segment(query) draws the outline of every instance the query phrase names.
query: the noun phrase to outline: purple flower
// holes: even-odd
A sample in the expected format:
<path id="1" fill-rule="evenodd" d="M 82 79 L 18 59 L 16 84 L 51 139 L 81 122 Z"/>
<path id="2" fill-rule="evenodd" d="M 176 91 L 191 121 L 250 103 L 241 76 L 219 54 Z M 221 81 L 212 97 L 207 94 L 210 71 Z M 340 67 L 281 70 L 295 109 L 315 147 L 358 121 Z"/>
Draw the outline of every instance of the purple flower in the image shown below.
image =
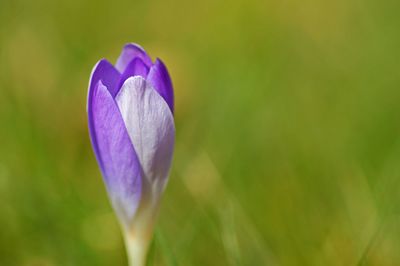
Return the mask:
<path id="1" fill-rule="evenodd" d="M 153 225 L 162 193 L 168 178 L 173 152 L 175 133 L 173 113 L 174 107 L 173 87 L 167 69 L 161 60 L 156 59 L 154 63 L 143 49 L 137 44 L 127 44 L 123 49 L 121 54 L 114 66 L 105 59 L 100 60 L 93 69 L 89 84 L 87 109 L 90 135 L 94 151 L 103 176 L 110 199 L 124 230 L 128 234 L 137 234 L 150 237 L 152 233 Z"/>

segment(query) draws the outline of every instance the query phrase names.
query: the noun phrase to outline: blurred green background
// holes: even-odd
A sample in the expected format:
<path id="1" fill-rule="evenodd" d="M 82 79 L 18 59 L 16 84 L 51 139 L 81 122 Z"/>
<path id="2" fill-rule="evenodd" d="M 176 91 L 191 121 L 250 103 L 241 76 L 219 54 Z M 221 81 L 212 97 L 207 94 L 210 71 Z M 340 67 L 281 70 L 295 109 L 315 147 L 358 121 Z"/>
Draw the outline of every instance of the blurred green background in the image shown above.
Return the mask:
<path id="1" fill-rule="evenodd" d="M 117 221 L 110 206 L 96 161 L 89 142 L 85 109 L 88 79 L 93 66 L 102 57 L 115 61 L 123 45 L 128 42 L 138 42 L 154 57 L 162 58 L 169 68 L 175 87 L 177 140 L 172 173 L 163 200 L 149 262 L 153 265 L 400 265 L 400 2 L 364 0 L 304 0 L 160 1 L 0 0 L 0 266 L 111 265 L 126 265 L 125 252 Z"/>

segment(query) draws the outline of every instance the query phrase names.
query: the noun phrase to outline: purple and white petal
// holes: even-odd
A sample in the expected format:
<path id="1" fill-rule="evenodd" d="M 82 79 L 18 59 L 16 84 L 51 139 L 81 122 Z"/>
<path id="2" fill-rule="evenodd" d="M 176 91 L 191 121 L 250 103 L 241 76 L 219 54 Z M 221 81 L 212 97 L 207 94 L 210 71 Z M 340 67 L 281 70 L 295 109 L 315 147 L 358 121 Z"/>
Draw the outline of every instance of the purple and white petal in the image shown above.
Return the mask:
<path id="1" fill-rule="evenodd" d="M 92 71 L 91 76 L 89 82 L 89 88 L 88 97 L 89 99 L 90 95 L 97 85 L 100 80 L 105 85 L 112 95 L 116 95 L 116 94 L 118 90 L 118 83 L 120 79 L 120 73 L 116 70 L 112 64 L 105 59 L 101 59 L 95 66 Z"/>
<path id="2" fill-rule="evenodd" d="M 174 112 L 174 98 L 172 82 L 166 67 L 160 59 L 156 59 L 155 63 L 154 64 L 150 69 L 149 73 L 147 77 L 147 80 L 153 87 L 164 99 L 167 103 L 170 108 L 172 113 Z"/>
<path id="3" fill-rule="evenodd" d="M 109 194 L 113 205 L 122 223 L 128 226 L 135 214 L 141 197 L 141 167 L 121 115 L 115 101 L 110 93 L 100 80 L 97 85 L 91 92 L 89 96 L 88 109 L 90 135 L 97 159 L 100 165 Z"/>
<path id="4" fill-rule="evenodd" d="M 130 43 L 125 45 L 115 65 L 116 69 L 121 73 L 123 73 L 130 62 L 135 58 L 140 58 L 149 68 L 152 64 L 152 61 L 145 51 L 142 47 L 138 45 L 133 43 Z"/>
<path id="5" fill-rule="evenodd" d="M 125 70 L 120 77 L 118 85 L 118 88 L 121 88 L 126 79 L 130 77 L 136 76 L 140 76 L 144 78 L 146 78 L 148 74 L 149 70 L 149 69 L 140 58 L 134 58 L 128 65 Z"/>
<path id="6" fill-rule="evenodd" d="M 129 135 L 137 153 L 145 178 L 151 186 L 151 191 L 155 193 L 157 198 L 162 191 L 168 176 L 171 164 L 174 144 L 175 130 L 173 115 L 167 103 L 146 80 L 138 76 L 127 79 L 115 99 L 120 110 Z"/>

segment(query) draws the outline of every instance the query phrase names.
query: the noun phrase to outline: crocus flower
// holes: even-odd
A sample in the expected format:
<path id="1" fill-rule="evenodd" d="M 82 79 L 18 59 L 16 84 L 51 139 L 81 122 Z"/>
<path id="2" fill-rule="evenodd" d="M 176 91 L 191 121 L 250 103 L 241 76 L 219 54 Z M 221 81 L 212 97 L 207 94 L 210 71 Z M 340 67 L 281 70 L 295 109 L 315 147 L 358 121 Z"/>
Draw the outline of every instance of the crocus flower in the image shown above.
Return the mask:
<path id="1" fill-rule="evenodd" d="M 158 209 L 161 195 L 167 182 L 173 153 L 175 130 L 173 114 L 174 108 L 173 88 L 167 69 L 161 60 L 157 59 L 153 62 L 146 52 L 137 44 L 127 44 L 123 49 L 121 54 L 114 66 L 105 59 L 100 60 L 95 66 L 90 77 L 87 108 L 90 135 L 93 148 L 113 207 L 121 224 L 129 258 L 130 265 L 140 266 L 144 265 L 147 251 L 153 232 L 154 222 Z"/>

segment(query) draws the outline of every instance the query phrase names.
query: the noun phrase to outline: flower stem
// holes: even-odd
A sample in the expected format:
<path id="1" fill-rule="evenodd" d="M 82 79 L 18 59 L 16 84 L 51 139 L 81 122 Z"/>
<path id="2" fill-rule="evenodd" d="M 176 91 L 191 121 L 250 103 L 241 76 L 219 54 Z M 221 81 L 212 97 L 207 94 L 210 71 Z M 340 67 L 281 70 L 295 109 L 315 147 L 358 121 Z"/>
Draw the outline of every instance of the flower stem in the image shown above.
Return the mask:
<path id="1" fill-rule="evenodd" d="M 150 242 L 148 238 L 143 236 L 137 235 L 136 236 L 128 232 L 124 235 L 124 236 L 127 253 L 128 258 L 129 266 L 145 266 L 146 262 L 147 254 L 149 246 L 149 242 Z"/>

